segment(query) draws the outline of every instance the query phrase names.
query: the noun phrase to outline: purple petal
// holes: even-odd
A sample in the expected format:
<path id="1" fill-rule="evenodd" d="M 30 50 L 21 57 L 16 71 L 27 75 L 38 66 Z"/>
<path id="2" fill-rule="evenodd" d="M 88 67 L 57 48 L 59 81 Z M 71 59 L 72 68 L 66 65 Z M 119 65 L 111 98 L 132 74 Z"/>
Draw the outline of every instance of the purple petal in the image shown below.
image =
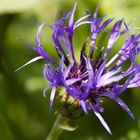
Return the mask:
<path id="1" fill-rule="evenodd" d="M 109 127 L 103 118 L 100 114 L 101 113 L 99 113 L 95 111 L 94 112 L 94 113 L 100 121 L 101 123 L 110 135 L 112 135 L 112 133 Z"/>
<path id="2" fill-rule="evenodd" d="M 97 87 L 103 86 L 113 83 L 111 82 L 115 82 L 119 81 L 130 74 L 136 71 L 139 67 L 140 66 L 134 67 L 135 66 L 135 62 L 133 56 L 130 57 L 131 61 L 132 61 L 130 66 L 126 71 L 119 75 L 115 76 L 112 77 L 107 80 L 107 78 L 104 82 L 104 79 L 99 79 Z"/>
<path id="3" fill-rule="evenodd" d="M 91 30 L 92 37 L 94 33 L 95 35 L 95 33 L 98 34 L 100 33 L 100 26 L 102 21 L 104 17 L 93 19 L 95 18 L 89 17 L 89 21 L 91 21 L 91 25 L 90 23 L 91 27 L 90 26 Z"/>
<path id="4" fill-rule="evenodd" d="M 85 114 L 88 114 L 87 107 L 86 108 L 86 103 L 82 100 L 80 100 L 80 103 L 81 107 Z"/>
<path id="5" fill-rule="evenodd" d="M 52 66 L 49 64 L 45 65 L 45 66 L 43 70 L 44 77 L 51 82 L 53 82 L 55 76 L 55 78 L 57 78 L 56 75 L 56 73 Z"/>
<path id="6" fill-rule="evenodd" d="M 54 59 L 50 57 L 47 53 L 43 48 L 42 46 L 38 46 L 36 49 L 36 50 L 40 56 L 44 57 L 46 60 L 56 65 L 58 65 Z"/>
<path id="7" fill-rule="evenodd" d="M 123 70 L 119 67 L 117 70 L 113 70 L 108 72 L 101 76 L 100 80 L 102 81 L 103 79 L 103 81 L 109 79 L 110 78 L 121 71 Z"/>
<path id="8" fill-rule="evenodd" d="M 111 83 L 119 81 L 123 78 L 125 77 L 123 75 L 119 75 L 117 76 L 111 77 L 111 78 L 105 81 L 99 80 L 96 86 L 97 87 L 105 86 L 111 84 Z"/>
<path id="9" fill-rule="evenodd" d="M 99 4 L 99 2 L 94 13 L 93 17 L 96 18 L 97 18 L 98 14 Z"/>
<path id="10" fill-rule="evenodd" d="M 91 21 L 85 21 L 81 22 L 77 24 L 74 26 L 74 30 L 80 26 L 87 24 L 90 24 L 94 22 Z"/>
<path id="11" fill-rule="evenodd" d="M 132 79 L 134 75 L 133 73 L 132 73 L 127 80 L 120 89 L 116 91 L 117 96 L 118 95 L 122 93 L 124 91 L 125 91 Z"/>
<path id="12" fill-rule="evenodd" d="M 59 66 L 59 71 L 58 69 L 59 73 L 63 74 L 64 68 L 64 57 L 62 55 L 61 60 Z"/>
<path id="13" fill-rule="evenodd" d="M 94 108 L 92 104 L 90 104 L 91 108 L 92 109 L 94 113 L 100 121 L 101 123 L 110 135 L 112 135 L 111 131 L 109 127 L 103 118 L 100 114 L 100 113 L 97 112 Z"/>
<path id="14" fill-rule="evenodd" d="M 127 41 L 119 52 L 118 58 L 120 56 L 121 56 L 117 63 L 116 62 L 116 67 L 118 67 L 123 64 L 123 63 L 129 59 L 131 59 L 136 55 L 138 54 L 140 50 L 139 49 L 138 47 L 137 49 L 138 43 L 138 42 L 134 40 L 130 40 L 128 41 Z M 134 59 L 130 62 L 135 62 L 135 59 Z"/>
<path id="15" fill-rule="evenodd" d="M 54 59 L 50 57 L 44 49 L 43 50 L 42 44 L 40 40 L 40 35 L 42 31 L 43 25 L 45 24 L 42 24 L 39 28 L 37 34 L 36 43 L 37 41 L 37 46 L 36 51 L 39 55 L 43 57 L 48 61 L 52 63 L 57 65 L 58 64 L 54 61 L 56 60 L 52 60 Z"/>
<path id="16" fill-rule="evenodd" d="M 36 41 L 38 45 L 39 44 L 41 43 L 40 40 L 40 35 L 42 31 L 43 25 L 44 27 L 44 23 L 40 25 L 38 29 Z"/>
<path id="17" fill-rule="evenodd" d="M 90 14 L 86 14 L 88 15 L 84 16 L 76 21 L 75 24 L 77 24 L 81 22 L 83 20 L 90 16 Z"/>
<path id="18" fill-rule="evenodd" d="M 116 59 L 117 61 L 117 59 L 119 56 L 118 52 L 106 65 L 107 68 L 110 64 L 112 64 Z"/>
<path id="19" fill-rule="evenodd" d="M 51 110 L 54 99 L 56 91 L 56 87 L 53 87 L 50 97 L 50 108 Z"/>
<path id="20" fill-rule="evenodd" d="M 73 79 L 69 79 L 65 81 L 66 85 L 68 86 L 72 85 L 80 80 L 80 78 L 71 78 Z"/>
<path id="21" fill-rule="evenodd" d="M 51 86 L 52 85 L 48 85 L 43 91 L 43 96 L 46 97 L 46 93 L 47 91 Z"/>
<path id="22" fill-rule="evenodd" d="M 86 61 L 86 66 L 88 73 L 88 87 L 91 88 L 93 87 L 94 74 L 93 69 L 90 63 L 89 59 L 84 61 Z M 86 58 L 85 57 L 85 59 L 86 59 Z"/>
<path id="23" fill-rule="evenodd" d="M 113 44 L 110 42 L 114 41 L 113 42 L 118 38 L 121 27 L 123 20 L 124 19 L 117 21 L 114 25 L 111 32 L 110 37 L 110 41 L 109 45 L 110 43 Z"/>
<path id="24" fill-rule="evenodd" d="M 121 76 L 113 76 L 118 73 L 123 69 L 120 68 L 116 70 L 113 70 L 101 76 L 99 80 L 97 82 L 97 87 L 105 86 L 106 85 L 111 84 L 111 83 L 119 80 L 123 78 L 123 76 L 119 75 Z"/>
<path id="25" fill-rule="evenodd" d="M 134 76 L 132 80 L 130 80 L 129 85 L 126 87 L 131 88 L 136 87 L 140 87 L 140 72 L 138 71 L 140 71 L 139 67 L 135 69 L 137 70 L 136 71 L 131 73 L 135 75 Z"/>
<path id="26" fill-rule="evenodd" d="M 104 69 L 105 69 L 105 65 L 106 61 L 104 60 L 98 69 L 97 73 L 96 73 L 94 81 L 97 83 L 97 82 L 100 78 L 103 73 Z"/>
<path id="27" fill-rule="evenodd" d="M 79 99 L 82 94 L 80 90 L 80 89 L 74 87 L 70 88 L 69 86 L 65 85 L 66 90 L 69 95 L 76 99 Z"/>
<path id="28" fill-rule="evenodd" d="M 73 43 L 73 37 L 74 27 L 69 27 L 65 28 L 65 30 L 67 34 L 69 41 L 69 45 L 65 47 L 68 49 L 69 53 L 72 57 L 74 61 L 75 62 L 76 62 L 75 55 L 74 57 Z"/>
<path id="29" fill-rule="evenodd" d="M 74 21 L 74 14 L 76 9 L 77 3 L 75 3 L 73 10 L 72 10 L 69 22 L 69 26 L 72 26 Z"/>
<path id="30" fill-rule="evenodd" d="M 130 38 L 129 37 L 129 30 L 128 26 L 125 21 L 123 21 L 125 28 L 126 29 L 119 34 L 123 34 L 126 33 L 126 39 Z"/>
<path id="31" fill-rule="evenodd" d="M 140 78 L 136 81 L 132 81 L 132 83 L 128 85 L 127 89 L 128 88 L 133 88 L 140 87 Z"/>
<path id="32" fill-rule="evenodd" d="M 61 44 L 60 43 L 59 38 L 60 36 L 64 36 L 64 29 L 62 25 L 60 25 L 57 23 L 54 28 L 54 31 L 52 35 L 53 40 L 56 46 L 56 49 L 60 51 L 63 55 L 65 59 L 65 61 L 69 62 L 68 58 L 65 51 L 64 50 Z"/>
<path id="33" fill-rule="evenodd" d="M 72 67 L 73 67 L 74 63 L 73 61 L 72 63 L 70 63 L 64 72 L 63 77 L 64 75 L 64 79 L 66 79 L 68 76 Z"/>
<path id="34" fill-rule="evenodd" d="M 114 99 L 123 109 L 127 112 L 132 119 L 135 119 L 131 111 L 125 103 L 118 97 Z"/>
<path id="35" fill-rule="evenodd" d="M 114 18 L 111 18 L 107 20 L 101 25 L 99 32 L 103 31 L 112 21 Z"/>
<path id="36" fill-rule="evenodd" d="M 80 53 L 80 60 L 84 59 L 82 58 L 85 57 L 86 58 L 87 57 L 86 52 L 87 42 L 88 44 L 89 40 L 86 40 L 83 45 Z"/>
<path id="37" fill-rule="evenodd" d="M 20 70 L 30 64 L 41 59 L 43 59 L 43 57 L 41 56 L 37 56 L 39 57 L 36 57 L 32 59 L 17 69 L 14 71 L 16 72 Z"/>
<path id="38" fill-rule="evenodd" d="M 106 59 L 111 49 L 115 42 L 118 38 L 120 34 L 119 34 L 123 20 L 118 20 L 120 21 L 117 21 L 114 25 L 110 34 L 109 42 L 108 43 L 106 52 L 104 56 L 105 60 Z"/>
<path id="39" fill-rule="evenodd" d="M 133 120 L 134 118 L 134 117 L 131 111 L 128 107 L 120 98 L 116 96 L 116 94 L 112 92 L 113 93 L 100 94 L 101 97 L 106 97 L 111 99 L 117 102 L 128 114 Z"/>
<path id="40" fill-rule="evenodd" d="M 51 85 L 56 87 L 61 86 L 63 85 L 63 81 L 62 74 L 61 73 L 57 73 L 53 67 L 49 64 L 45 66 L 43 72 L 44 76 L 51 84 Z"/>
<path id="41" fill-rule="evenodd" d="M 96 40 L 99 33 L 105 29 L 103 28 L 107 28 L 105 27 L 114 19 L 110 19 L 106 20 L 101 26 L 101 23 L 103 19 L 103 17 L 98 19 L 95 19 L 91 17 L 88 19 L 94 23 L 91 23 L 91 34 L 92 34 L 90 46 L 90 53 L 89 54 L 90 58 L 92 58 L 93 50 L 94 52 L 95 44 Z"/>

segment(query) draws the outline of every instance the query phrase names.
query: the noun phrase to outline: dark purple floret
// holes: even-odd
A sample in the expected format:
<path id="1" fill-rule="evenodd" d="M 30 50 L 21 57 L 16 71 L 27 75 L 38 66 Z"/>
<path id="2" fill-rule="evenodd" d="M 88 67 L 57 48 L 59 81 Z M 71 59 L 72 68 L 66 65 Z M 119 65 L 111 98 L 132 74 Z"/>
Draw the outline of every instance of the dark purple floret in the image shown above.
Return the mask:
<path id="1" fill-rule="evenodd" d="M 105 97 L 113 100 L 119 104 L 128 114 L 132 118 L 134 119 L 134 117 L 127 105 L 118 96 L 128 88 L 140 87 L 140 66 L 136 62 L 136 57 L 140 51 L 140 47 L 139 43 L 140 39 L 140 34 L 131 34 L 127 25 L 123 19 L 119 20 L 113 24 L 112 28 L 109 34 L 109 37 L 105 53 L 103 53 L 103 46 L 96 59 L 93 57 L 94 51 L 96 47 L 96 41 L 100 33 L 106 30 L 106 27 L 113 21 L 113 17 L 104 21 L 104 17 L 98 17 L 98 6 L 93 15 L 87 12 L 85 16 L 74 22 L 74 15 L 76 8 L 76 3 L 74 7 L 70 12 L 67 13 L 52 26 L 53 31 L 52 36 L 53 42 L 58 55 L 60 58 L 60 62 L 59 64 L 44 50 L 41 42 L 40 37 L 42 31 L 43 23 L 39 28 L 36 40 L 38 46 L 34 49 L 40 56 L 30 61 L 33 62 L 39 59 L 46 59 L 48 62 L 44 68 L 43 72 L 45 79 L 50 82 L 49 86 L 44 90 L 44 95 L 49 88 L 53 88 L 50 97 L 50 106 L 52 106 L 53 101 L 55 97 L 56 89 L 59 87 L 64 87 L 68 95 L 78 101 L 83 111 L 87 114 L 89 109 L 93 111 L 107 131 L 111 134 L 111 132 L 108 126 L 100 114 L 103 112 L 103 107 L 100 106 L 102 101 L 101 97 Z M 91 37 L 86 41 L 81 48 L 80 60 L 78 61 L 76 60 L 74 52 L 73 36 L 76 29 L 80 26 L 87 24 L 90 28 Z M 124 42 L 120 50 L 110 59 L 108 57 L 112 48 L 121 35 L 126 35 Z M 124 71 L 123 67 L 126 62 L 130 62 L 130 66 Z M 89 53 L 85 52 L 89 43 L 90 45 Z M 66 21 L 69 21 L 67 26 Z M 122 26 L 125 28 L 122 31 Z"/>

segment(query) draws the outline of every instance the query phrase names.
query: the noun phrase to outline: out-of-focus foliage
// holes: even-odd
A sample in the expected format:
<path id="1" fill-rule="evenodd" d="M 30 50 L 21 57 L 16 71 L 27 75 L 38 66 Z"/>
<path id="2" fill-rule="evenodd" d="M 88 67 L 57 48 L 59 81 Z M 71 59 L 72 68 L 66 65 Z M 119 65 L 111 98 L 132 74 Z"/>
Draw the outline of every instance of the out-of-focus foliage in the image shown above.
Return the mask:
<path id="1" fill-rule="evenodd" d="M 21 65 L 36 56 L 36 53 L 25 45 L 27 42 L 32 45 L 35 45 L 36 32 L 39 25 L 44 21 L 49 24 L 53 24 L 56 16 L 57 19 L 63 15 L 63 13 L 67 11 L 73 7 L 75 0 L 68 1 L 64 0 L 0 0 L 0 140 L 44 140 L 51 128 L 55 118 L 55 114 L 49 112 L 48 106 L 49 102 L 49 91 L 46 98 L 42 97 L 42 92 L 47 84 L 43 77 L 42 70 L 45 63 L 44 61 L 35 62 L 35 63 L 27 67 L 16 73 L 14 71 Z M 105 100 L 105 112 L 103 115 L 111 128 L 114 136 L 110 137 L 103 128 L 96 118 L 92 113 L 78 120 L 73 120 L 69 123 L 73 126 L 78 125 L 78 128 L 73 132 L 64 131 L 59 139 L 64 140 L 112 140 L 140 140 L 140 89 L 136 89 L 132 90 L 130 89 L 123 94 L 122 96 L 124 100 L 132 110 L 136 118 L 136 121 L 131 120 L 123 110 L 121 110 L 119 106 L 109 100 Z M 140 27 L 140 1 L 136 0 L 122 0 L 118 1 L 114 0 L 100 0 L 100 5 L 99 14 L 102 15 L 107 14 L 108 17 L 114 17 L 118 19 L 125 17 L 126 22 L 136 19 L 132 24 L 131 27 Z M 77 18 L 83 15 L 85 10 L 94 11 L 98 1 L 88 0 L 79 0 L 76 15 Z M 79 49 L 89 34 L 88 28 L 84 26 L 80 32 L 77 30 L 75 37 L 75 51 L 79 54 Z M 42 38 L 45 49 L 55 58 L 55 52 L 51 49 L 51 45 L 46 38 L 51 38 L 51 30 L 45 26 L 44 30 L 47 36 L 47 37 Z M 99 45 L 106 41 L 101 35 L 101 40 L 97 43 Z M 120 46 L 121 42 L 118 42 L 114 49 L 116 51 Z M 140 62 L 139 57 L 137 62 Z M 136 30 L 138 33 L 140 30 Z"/>

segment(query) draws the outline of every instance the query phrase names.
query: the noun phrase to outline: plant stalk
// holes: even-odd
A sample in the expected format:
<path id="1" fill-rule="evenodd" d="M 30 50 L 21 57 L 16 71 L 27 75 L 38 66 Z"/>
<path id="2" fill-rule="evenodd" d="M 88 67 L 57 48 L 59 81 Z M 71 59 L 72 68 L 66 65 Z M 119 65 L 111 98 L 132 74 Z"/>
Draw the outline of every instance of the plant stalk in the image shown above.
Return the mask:
<path id="1" fill-rule="evenodd" d="M 63 129 L 60 128 L 60 124 L 61 126 L 63 122 L 64 124 L 65 121 L 62 115 L 60 114 L 58 114 L 54 123 L 50 132 L 45 140 L 57 140 L 61 133 L 62 133 Z M 67 119 L 66 118 L 66 120 L 67 120 Z"/>

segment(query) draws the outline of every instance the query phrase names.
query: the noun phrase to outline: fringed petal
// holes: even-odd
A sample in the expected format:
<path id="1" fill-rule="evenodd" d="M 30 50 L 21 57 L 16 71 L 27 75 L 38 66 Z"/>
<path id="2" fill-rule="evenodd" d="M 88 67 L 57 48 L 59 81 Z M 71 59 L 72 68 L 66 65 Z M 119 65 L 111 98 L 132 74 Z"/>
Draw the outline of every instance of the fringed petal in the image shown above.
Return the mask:
<path id="1" fill-rule="evenodd" d="M 43 49 L 42 44 L 40 39 L 40 35 L 42 31 L 42 29 L 44 25 L 43 23 L 39 28 L 37 34 L 36 42 L 37 44 L 37 48 L 35 49 L 38 54 L 43 57 L 45 57 L 43 58 L 50 62 L 56 65 L 58 64 L 54 61 L 56 60 L 52 60 L 54 59 L 50 57 L 47 52 Z"/>
<path id="2" fill-rule="evenodd" d="M 92 109 L 94 113 L 100 121 L 101 123 L 110 135 L 112 135 L 112 133 L 109 127 L 103 118 L 100 114 L 101 113 L 99 113 L 95 110 L 93 105 L 91 104 L 90 103 L 91 109 Z"/>
<path id="3" fill-rule="evenodd" d="M 117 97 L 115 93 L 111 92 L 111 93 L 102 94 L 99 96 L 104 97 L 106 97 L 111 99 L 117 102 L 126 112 L 126 114 L 127 112 L 129 116 L 133 119 L 134 119 L 134 117 L 131 111 L 128 107 L 123 101 L 124 100 L 122 100 L 118 97 Z"/>
<path id="4" fill-rule="evenodd" d="M 131 111 L 125 103 L 118 97 L 114 99 L 121 107 L 125 110 L 132 119 L 135 119 Z"/>
<path id="5" fill-rule="evenodd" d="M 77 82 L 81 80 L 80 78 L 71 78 L 73 79 L 69 79 L 65 81 L 66 85 L 68 86 L 72 85 Z"/>
<path id="6" fill-rule="evenodd" d="M 86 61 L 86 66 L 88 74 L 88 85 L 87 83 L 88 88 L 92 88 L 93 86 L 94 81 L 93 83 L 94 79 L 94 74 L 93 69 L 90 63 L 89 59 L 84 61 Z M 86 59 L 86 58 L 85 57 L 85 59 Z"/>
<path id="7" fill-rule="evenodd" d="M 66 79 L 68 76 L 74 64 L 74 62 L 70 63 L 64 72 L 63 77 L 64 75 L 64 79 Z"/>
<path id="8" fill-rule="evenodd" d="M 74 14 L 76 9 L 77 3 L 75 3 L 74 7 L 71 13 L 69 21 L 69 26 L 73 26 L 74 22 Z"/>
<path id="9" fill-rule="evenodd" d="M 50 97 L 50 108 L 51 110 L 54 99 L 56 91 L 56 87 L 53 87 Z"/>
<path id="10" fill-rule="evenodd" d="M 41 56 L 37 56 L 39 57 L 36 57 L 32 59 L 17 69 L 14 71 L 16 72 L 20 70 L 30 64 L 41 59 L 43 59 L 43 57 Z"/>
<path id="11" fill-rule="evenodd" d="M 80 103 L 81 107 L 85 114 L 88 114 L 87 107 L 86 108 L 86 103 L 82 100 L 80 100 Z"/>
<path id="12" fill-rule="evenodd" d="M 49 88 L 51 88 L 51 85 L 48 85 L 43 91 L 43 96 L 46 97 L 46 93 Z"/>

